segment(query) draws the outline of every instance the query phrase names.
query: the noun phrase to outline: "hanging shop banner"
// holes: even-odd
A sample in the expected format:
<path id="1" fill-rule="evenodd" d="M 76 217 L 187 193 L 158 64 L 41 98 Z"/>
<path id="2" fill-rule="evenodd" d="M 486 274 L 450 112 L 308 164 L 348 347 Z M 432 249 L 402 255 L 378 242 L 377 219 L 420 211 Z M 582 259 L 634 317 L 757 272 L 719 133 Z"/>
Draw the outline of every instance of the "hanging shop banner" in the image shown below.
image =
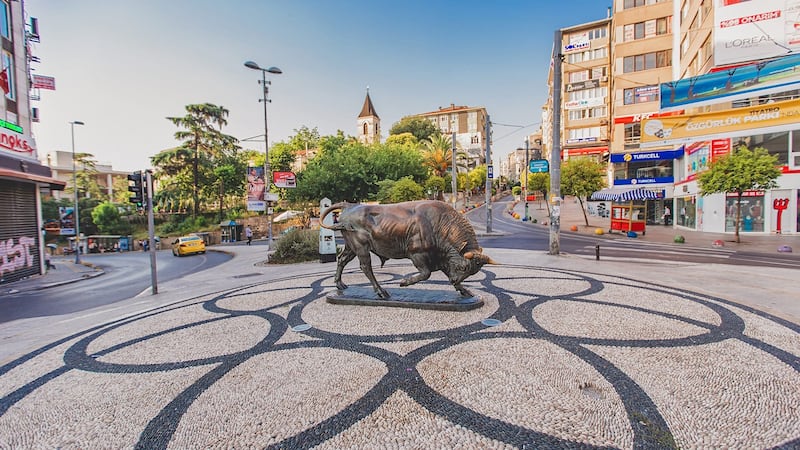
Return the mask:
<path id="1" fill-rule="evenodd" d="M 273 182 L 277 188 L 296 188 L 296 175 L 292 172 L 273 172 Z"/>
<path id="2" fill-rule="evenodd" d="M 729 69 L 660 84 L 660 106 L 662 111 L 689 106 L 694 107 L 726 101 L 730 101 L 794 89 L 800 88 L 800 53 L 769 61 L 729 68 Z"/>
<path id="3" fill-rule="evenodd" d="M 619 124 L 638 123 L 645 119 L 651 118 L 664 117 L 683 114 L 685 110 L 677 110 L 679 111 L 674 111 L 659 113 L 658 112 L 646 113 L 637 114 L 625 116 L 618 116 L 614 118 L 614 123 Z"/>
<path id="4" fill-rule="evenodd" d="M 54 77 L 39 75 L 32 75 L 32 80 L 33 88 L 36 88 L 48 90 L 55 90 L 55 79 Z"/>
<path id="5" fill-rule="evenodd" d="M 570 110 L 579 109 L 602 106 L 606 104 L 605 97 L 594 97 L 585 99 L 568 101 L 564 103 L 564 109 Z"/>
<path id="6" fill-rule="evenodd" d="M 248 211 L 265 211 L 266 207 L 266 203 L 264 195 L 266 186 L 264 176 L 264 167 L 247 167 L 247 183 L 248 189 L 246 202 Z"/>
<path id="7" fill-rule="evenodd" d="M 714 31 L 712 35 L 714 39 L 714 65 L 722 65 L 774 57 L 800 51 L 800 30 L 796 25 L 800 4 L 793 0 L 763 0 L 753 1 L 731 0 L 715 0 L 714 5 Z"/>
<path id="8" fill-rule="evenodd" d="M 591 79 L 582 81 L 566 84 L 566 91 L 569 92 L 580 90 L 590 89 L 599 87 L 600 83 L 598 79 Z"/>
<path id="9" fill-rule="evenodd" d="M 738 108 L 708 113 L 689 115 L 680 115 L 647 119 L 642 122 L 641 147 L 678 144 L 697 140 L 719 138 L 727 138 L 769 132 L 785 131 L 795 126 L 800 119 L 800 99 L 766 104 L 748 108 Z"/>

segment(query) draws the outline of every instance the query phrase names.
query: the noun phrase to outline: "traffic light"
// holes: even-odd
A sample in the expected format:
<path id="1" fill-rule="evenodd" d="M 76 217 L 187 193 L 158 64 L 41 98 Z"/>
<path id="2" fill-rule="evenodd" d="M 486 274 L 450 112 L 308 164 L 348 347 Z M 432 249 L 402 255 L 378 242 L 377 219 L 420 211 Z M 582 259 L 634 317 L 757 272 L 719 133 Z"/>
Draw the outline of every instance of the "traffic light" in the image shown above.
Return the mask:
<path id="1" fill-rule="evenodd" d="M 137 208 L 143 208 L 144 202 L 144 177 L 141 171 L 138 171 L 127 175 L 127 179 L 129 180 L 129 184 L 128 189 L 132 194 L 129 198 L 129 202 L 136 204 Z M 131 181 L 134 184 L 130 184 Z"/>

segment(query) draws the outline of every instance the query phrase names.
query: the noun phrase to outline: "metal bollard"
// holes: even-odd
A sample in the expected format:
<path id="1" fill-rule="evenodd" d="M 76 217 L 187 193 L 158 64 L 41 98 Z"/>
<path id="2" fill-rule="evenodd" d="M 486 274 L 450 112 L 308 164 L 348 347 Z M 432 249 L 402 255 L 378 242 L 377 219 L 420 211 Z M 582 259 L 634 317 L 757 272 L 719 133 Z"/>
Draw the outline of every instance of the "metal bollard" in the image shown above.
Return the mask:
<path id="1" fill-rule="evenodd" d="M 595 249 L 596 256 L 596 260 L 599 261 L 600 259 L 600 245 L 598 244 L 596 244 Z"/>

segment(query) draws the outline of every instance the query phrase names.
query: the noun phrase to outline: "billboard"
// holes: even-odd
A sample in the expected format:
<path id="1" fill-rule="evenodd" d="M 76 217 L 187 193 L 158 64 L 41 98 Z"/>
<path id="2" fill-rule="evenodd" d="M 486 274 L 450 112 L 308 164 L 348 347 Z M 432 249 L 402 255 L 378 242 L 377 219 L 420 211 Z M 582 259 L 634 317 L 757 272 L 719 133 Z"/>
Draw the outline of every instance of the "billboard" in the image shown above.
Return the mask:
<path id="1" fill-rule="evenodd" d="M 273 172 L 273 182 L 277 188 L 296 188 L 296 175 L 292 172 Z"/>
<path id="2" fill-rule="evenodd" d="M 692 115 L 688 114 L 646 119 L 642 121 L 641 147 L 651 147 L 661 145 L 679 144 L 693 141 L 742 136 L 757 133 L 777 132 L 795 128 L 800 117 L 800 99 L 771 103 L 745 108 L 737 108 L 726 110 Z"/>
<path id="3" fill-rule="evenodd" d="M 800 50 L 800 0 L 714 0 L 714 65 L 724 65 L 780 56 Z"/>
<path id="4" fill-rule="evenodd" d="M 800 88 L 800 54 L 729 68 L 723 70 L 702 75 L 660 84 L 660 106 L 662 111 L 667 111 L 688 106 L 696 107 L 726 101 L 731 101 L 783 91 Z"/>
<path id="5" fill-rule="evenodd" d="M 264 195 L 266 186 L 263 167 L 251 167 L 253 166 L 247 168 L 247 211 L 266 211 L 266 203 Z"/>

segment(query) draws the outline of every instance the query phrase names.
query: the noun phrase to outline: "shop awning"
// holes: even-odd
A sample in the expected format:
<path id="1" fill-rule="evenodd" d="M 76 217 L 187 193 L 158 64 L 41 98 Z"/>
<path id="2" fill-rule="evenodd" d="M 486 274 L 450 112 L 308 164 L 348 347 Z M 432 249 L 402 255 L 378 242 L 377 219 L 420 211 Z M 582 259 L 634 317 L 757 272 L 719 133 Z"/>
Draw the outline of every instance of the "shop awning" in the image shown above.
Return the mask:
<path id="1" fill-rule="evenodd" d="M 590 198 L 592 200 L 604 200 L 618 202 L 651 199 L 657 199 L 661 197 L 658 192 L 642 187 L 611 187 L 593 193 Z"/>

